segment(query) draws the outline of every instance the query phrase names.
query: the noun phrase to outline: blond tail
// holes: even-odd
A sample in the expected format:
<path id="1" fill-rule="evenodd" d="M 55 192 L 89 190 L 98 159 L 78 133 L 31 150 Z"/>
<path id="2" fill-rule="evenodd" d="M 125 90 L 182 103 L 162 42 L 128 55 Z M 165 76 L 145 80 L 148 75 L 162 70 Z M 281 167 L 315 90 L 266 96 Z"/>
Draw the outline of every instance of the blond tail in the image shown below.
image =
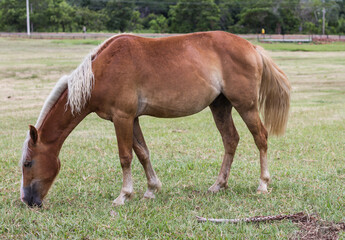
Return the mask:
<path id="1" fill-rule="evenodd" d="M 256 48 L 258 52 L 261 56 L 263 63 L 263 70 L 261 84 L 259 92 L 259 109 L 263 114 L 264 122 L 265 126 L 270 134 L 277 135 L 283 135 L 285 131 L 287 123 L 289 111 L 290 103 L 290 91 L 291 87 L 286 75 L 273 61 L 266 53 L 263 48 L 257 46 Z"/>

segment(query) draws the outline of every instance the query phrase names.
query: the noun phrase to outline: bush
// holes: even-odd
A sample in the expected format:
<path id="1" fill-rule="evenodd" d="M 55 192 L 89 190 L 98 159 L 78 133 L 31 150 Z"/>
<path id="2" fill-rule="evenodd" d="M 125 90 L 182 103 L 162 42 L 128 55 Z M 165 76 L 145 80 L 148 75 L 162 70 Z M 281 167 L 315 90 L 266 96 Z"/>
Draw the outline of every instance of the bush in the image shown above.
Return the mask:
<path id="1" fill-rule="evenodd" d="M 171 21 L 170 31 L 173 32 L 184 33 L 196 31 L 204 31 L 215 30 L 219 29 L 220 11 L 218 7 L 213 0 L 179 0 L 176 6 L 171 6 L 169 12 L 169 17 Z"/>
<path id="2" fill-rule="evenodd" d="M 156 33 L 164 33 L 168 31 L 168 20 L 162 15 L 158 15 L 160 16 L 157 16 L 149 22 L 150 30 L 154 31 Z"/>
<path id="3" fill-rule="evenodd" d="M 338 34 L 345 34 L 345 18 L 343 17 L 341 17 L 338 21 L 338 23 L 337 30 L 336 30 Z"/>

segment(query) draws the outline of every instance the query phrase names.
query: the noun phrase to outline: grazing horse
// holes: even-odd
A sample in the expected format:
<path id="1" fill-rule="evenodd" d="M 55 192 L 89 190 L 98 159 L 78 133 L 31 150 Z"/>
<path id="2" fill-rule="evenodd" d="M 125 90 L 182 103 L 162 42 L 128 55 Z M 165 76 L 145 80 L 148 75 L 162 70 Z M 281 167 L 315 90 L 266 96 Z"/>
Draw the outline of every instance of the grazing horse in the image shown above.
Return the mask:
<path id="1" fill-rule="evenodd" d="M 131 172 L 132 148 L 136 154 L 145 171 L 148 187 L 143 197 L 154 198 L 156 191 L 160 190 L 161 184 L 151 164 L 149 154 L 139 123 L 138 117 L 144 115 L 166 118 L 182 117 L 197 113 L 209 106 L 222 139 L 225 151 L 221 168 L 215 183 L 208 190 L 217 193 L 221 188 L 226 188 L 231 166 L 239 139 L 231 114 L 233 107 L 237 110 L 249 129 L 260 152 L 260 160 L 261 172 L 258 193 L 266 193 L 270 177 L 267 164 L 267 141 L 268 133 L 278 135 L 283 134 L 286 127 L 289 109 L 290 93 L 290 85 L 286 76 L 262 49 L 235 35 L 220 31 L 189 34 L 164 38 L 150 39 L 127 34 L 115 36 L 107 40 L 88 55 L 76 70 L 67 76 L 63 76 L 57 83 L 45 103 L 35 126 L 31 126 L 23 148 L 22 163 L 21 200 L 30 206 L 40 206 L 60 169 L 59 152 L 65 140 L 72 130 L 89 114 L 94 112 L 100 117 L 113 122 L 117 138 L 120 161 L 123 173 L 123 184 L 120 194 L 114 201 L 114 205 L 121 205 L 133 195 L 133 186 Z M 265 127 L 260 120 L 259 109 L 263 112 Z"/>

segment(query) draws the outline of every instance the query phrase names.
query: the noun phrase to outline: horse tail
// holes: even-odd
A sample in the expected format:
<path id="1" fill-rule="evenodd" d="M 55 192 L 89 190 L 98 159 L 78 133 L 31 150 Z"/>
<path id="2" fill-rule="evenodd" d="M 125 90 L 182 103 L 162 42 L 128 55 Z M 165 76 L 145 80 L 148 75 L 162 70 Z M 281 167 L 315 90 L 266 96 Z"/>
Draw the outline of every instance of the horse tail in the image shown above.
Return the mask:
<path id="1" fill-rule="evenodd" d="M 266 53 L 263 48 L 256 46 L 256 50 L 261 56 L 263 64 L 263 70 L 261 84 L 259 92 L 259 108 L 263 115 L 264 120 L 264 124 L 270 134 L 277 135 L 283 135 L 285 131 L 287 123 L 289 113 L 290 101 L 290 93 L 291 87 L 287 77 L 284 72 L 280 69 Z"/>
<path id="2" fill-rule="evenodd" d="M 88 54 L 82 62 L 70 75 L 66 76 L 68 83 L 68 99 L 67 103 L 70 107 L 72 113 L 80 113 L 83 108 L 90 98 L 94 83 L 94 75 L 92 69 L 92 57 L 94 53 Z"/>

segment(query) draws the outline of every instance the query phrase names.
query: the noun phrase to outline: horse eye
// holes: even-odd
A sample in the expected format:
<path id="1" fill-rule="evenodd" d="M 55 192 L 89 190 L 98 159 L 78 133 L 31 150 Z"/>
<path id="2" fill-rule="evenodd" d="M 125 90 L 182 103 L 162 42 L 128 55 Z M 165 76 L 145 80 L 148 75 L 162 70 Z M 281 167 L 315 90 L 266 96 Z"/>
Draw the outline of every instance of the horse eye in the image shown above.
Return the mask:
<path id="1" fill-rule="evenodd" d="M 31 167 L 32 165 L 32 161 L 25 161 L 23 165 L 25 167 Z"/>

